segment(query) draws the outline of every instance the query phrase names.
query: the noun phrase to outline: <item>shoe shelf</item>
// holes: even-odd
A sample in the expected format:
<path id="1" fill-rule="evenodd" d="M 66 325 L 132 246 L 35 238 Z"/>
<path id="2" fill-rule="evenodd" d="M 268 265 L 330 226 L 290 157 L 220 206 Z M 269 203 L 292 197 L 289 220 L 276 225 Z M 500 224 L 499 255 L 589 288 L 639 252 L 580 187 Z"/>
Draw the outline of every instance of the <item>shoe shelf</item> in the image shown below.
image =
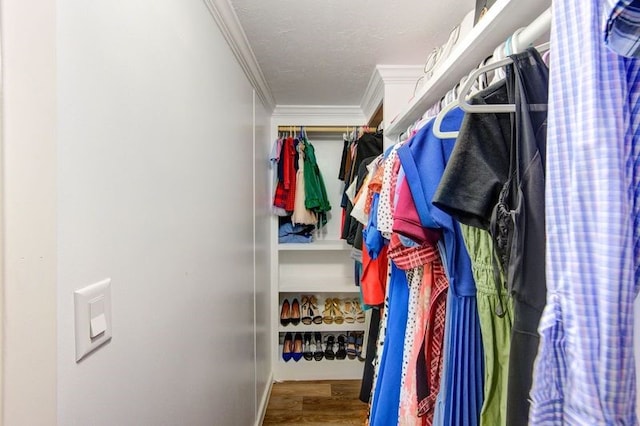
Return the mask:
<path id="1" fill-rule="evenodd" d="M 308 333 L 295 332 L 279 333 L 279 343 L 278 347 L 279 355 L 275 368 L 278 380 L 317 380 L 341 378 L 346 379 L 361 379 L 364 363 L 361 352 L 364 348 L 363 333 L 350 329 L 351 333 L 344 332 L 314 333 L 310 337 Z M 303 337 L 306 342 L 299 348 L 303 351 L 295 354 L 287 353 L 285 359 L 284 344 L 288 341 L 290 350 L 295 346 L 289 339 Z M 345 337 L 345 341 L 341 344 L 338 339 L 341 334 Z M 306 351 L 312 358 L 307 360 L 304 356 Z M 337 358 L 340 351 L 348 351 L 342 353 L 342 358 Z M 329 351 L 333 358 L 326 358 Z M 316 342 L 321 341 L 320 347 Z M 358 340 L 354 340 L 350 341 L 350 337 Z M 307 340 L 308 336 L 312 340 Z"/>
<path id="2" fill-rule="evenodd" d="M 364 331 L 366 328 L 364 323 L 345 323 L 341 324 L 311 324 L 307 325 L 302 323 L 295 325 L 290 324 L 286 326 L 279 325 L 278 330 L 281 333 L 291 332 L 293 333 L 297 332 L 301 333 L 308 332 L 332 332 L 334 333 L 352 331 Z"/>
<path id="3" fill-rule="evenodd" d="M 278 250 L 281 251 L 338 251 L 351 250 L 352 247 L 347 244 L 344 240 L 319 240 L 309 243 L 290 243 L 278 244 Z"/>
<path id="4" fill-rule="evenodd" d="M 359 361 L 358 359 L 330 360 L 323 359 L 319 361 L 312 360 L 308 361 L 303 358 L 299 361 L 290 360 L 286 362 L 280 357 L 279 361 L 275 364 L 274 368 L 277 380 L 282 381 L 309 380 L 333 380 L 337 379 L 346 380 L 358 380 L 362 379 L 364 362 Z M 279 353 L 283 352 L 280 345 Z"/>
<path id="5" fill-rule="evenodd" d="M 354 284 L 354 280 L 352 276 L 302 276 L 300 277 L 281 277 L 279 284 L 279 289 L 280 293 L 299 293 L 303 290 L 310 293 L 359 293 L 360 289 Z"/>

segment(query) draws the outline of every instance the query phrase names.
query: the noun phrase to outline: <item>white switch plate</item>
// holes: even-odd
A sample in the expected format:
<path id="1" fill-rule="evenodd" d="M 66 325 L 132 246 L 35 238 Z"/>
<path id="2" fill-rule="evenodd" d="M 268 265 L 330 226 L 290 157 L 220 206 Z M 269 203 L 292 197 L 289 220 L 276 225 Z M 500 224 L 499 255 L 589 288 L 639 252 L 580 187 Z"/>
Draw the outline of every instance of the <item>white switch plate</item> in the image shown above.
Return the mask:
<path id="1" fill-rule="evenodd" d="M 111 339 L 112 335 L 111 318 L 111 295 L 110 278 L 75 291 L 74 293 L 75 317 L 76 363 L 88 354 Z M 94 327 L 92 334 L 92 322 Z M 90 337 L 93 334 L 95 338 Z"/>

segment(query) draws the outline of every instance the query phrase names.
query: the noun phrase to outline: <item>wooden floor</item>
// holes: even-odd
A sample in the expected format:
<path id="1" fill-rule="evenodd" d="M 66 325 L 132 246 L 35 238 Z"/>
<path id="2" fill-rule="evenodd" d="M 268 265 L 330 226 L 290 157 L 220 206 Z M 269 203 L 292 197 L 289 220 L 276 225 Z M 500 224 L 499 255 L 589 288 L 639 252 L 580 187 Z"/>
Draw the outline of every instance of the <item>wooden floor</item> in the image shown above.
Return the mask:
<path id="1" fill-rule="evenodd" d="M 263 425 L 365 425 L 367 411 L 367 405 L 359 400 L 360 386 L 360 380 L 342 380 L 340 381 L 302 381 L 274 383 L 268 405 Z"/>

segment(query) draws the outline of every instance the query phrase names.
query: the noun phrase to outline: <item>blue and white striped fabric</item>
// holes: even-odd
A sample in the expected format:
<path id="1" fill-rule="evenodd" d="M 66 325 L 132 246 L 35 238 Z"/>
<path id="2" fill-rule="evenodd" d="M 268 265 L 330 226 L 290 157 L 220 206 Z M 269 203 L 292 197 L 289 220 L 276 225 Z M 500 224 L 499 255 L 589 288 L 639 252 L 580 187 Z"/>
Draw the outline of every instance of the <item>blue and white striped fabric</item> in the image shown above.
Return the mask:
<path id="1" fill-rule="evenodd" d="M 608 13 L 602 0 L 554 0 L 551 44 L 546 186 L 547 277 L 548 297 L 540 325 L 541 343 L 534 371 L 534 382 L 531 392 L 530 425 L 637 425 L 635 375 L 633 353 L 633 302 L 638 290 L 640 257 L 640 107 L 640 61 L 621 57 L 607 48 L 603 39 Z"/>
<path id="2" fill-rule="evenodd" d="M 605 42 L 612 50 L 626 57 L 640 57 L 640 0 L 607 0 L 608 6 L 608 15 L 607 24 L 605 30 Z"/>

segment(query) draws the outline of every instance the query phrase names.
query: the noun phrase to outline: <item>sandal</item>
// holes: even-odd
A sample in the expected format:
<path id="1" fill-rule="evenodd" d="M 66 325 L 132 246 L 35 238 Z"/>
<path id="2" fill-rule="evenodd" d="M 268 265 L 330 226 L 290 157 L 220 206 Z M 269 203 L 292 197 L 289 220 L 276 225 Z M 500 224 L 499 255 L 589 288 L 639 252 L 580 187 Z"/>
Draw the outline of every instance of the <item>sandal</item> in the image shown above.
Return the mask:
<path id="1" fill-rule="evenodd" d="M 365 321 L 365 314 L 362 309 L 359 299 L 353 299 L 353 303 L 355 311 L 355 318 L 358 323 L 364 323 Z"/>
<path id="2" fill-rule="evenodd" d="M 364 361 L 364 360 L 361 355 L 362 355 L 362 349 L 364 337 L 364 333 L 360 332 L 362 333 L 357 333 L 355 337 L 355 344 L 356 356 L 357 356 L 359 360 Z"/>
<path id="3" fill-rule="evenodd" d="M 346 351 L 348 358 L 352 360 L 356 358 L 357 354 L 356 347 L 356 337 L 354 332 L 348 332 L 347 335 L 347 344 Z"/>
<path id="4" fill-rule="evenodd" d="M 306 325 L 308 325 L 312 323 L 312 318 L 310 315 L 310 303 L 309 299 L 306 295 L 302 295 L 300 303 L 301 307 L 301 322 Z"/>
<path id="5" fill-rule="evenodd" d="M 344 302 L 344 321 L 347 323 L 354 323 L 356 319 L 356 314 L 355 305 L 351 300 L 347 299 Z"/>
<path id="6" fill-rule="evenodd" d="M 304 333 L 303 346 L 303 356 L 305 360 L 309 361 L 313 359 L 314 354 L 312 350 L 311 343 L 311 334 L 310 332 L 306 332 Z"/>
<path id="7" fill-rule="evenodd" d="M 324 356 L 327 360 L 331 360 L 335 359 L 335 354 L 333 349 L 335 344 L 335 337 L 332 335 L 328 335 L 325 341 L 325 347 Z"/>
<path id="8" fill-rule="evenodd" d="M 346 336 L 342 334 L 338 336 L 337 340 L 338 344 L 338 348 L 335 354 L 335 358 L 339 360 L 343 360 L 345 359 L 347 355 L 346 346 L 345 347 L 346 341 Z"/>
<path id="9" fill-rule="evenodd" d="M 332 324 L 334 320 L 333 316 L 333 312 L 332 299 L 328 298 L 325 301 L 325 308 L 323 312 L 323 316 L 322 319 L 325 324 Z"/>
<path id="10" fill-rule="evenodd" d="M 335 298 L 333 299 L 332 300 L 332 308 L 334 317 L 333 319 L 336 324 L 341 324 L 344 322 L 344 318 L 343 313 L 340 307 L 340 300 L 339 298 Z"/>
<path id="11" fill-rule="evenodd" d="M 323 320 L 323 317 L 319 314 L 319 310 L 317 305 L 318 301 L 316 296 L 312 294 L 309 298 L 310 308 L 310 315 L 312 318 L 312 322 L 315 324 L 322 324 Z"/>
<path id="12" fill-rule="evenodd" d="M 324 353 L 322 347 L 322 340 L 321 333 L 319 332 L 315 332 L 314 335 L 315 345 L 315 349 L 313 353 L 313 357 L 316 361 L 320 361 L 324 358 Z"/>

